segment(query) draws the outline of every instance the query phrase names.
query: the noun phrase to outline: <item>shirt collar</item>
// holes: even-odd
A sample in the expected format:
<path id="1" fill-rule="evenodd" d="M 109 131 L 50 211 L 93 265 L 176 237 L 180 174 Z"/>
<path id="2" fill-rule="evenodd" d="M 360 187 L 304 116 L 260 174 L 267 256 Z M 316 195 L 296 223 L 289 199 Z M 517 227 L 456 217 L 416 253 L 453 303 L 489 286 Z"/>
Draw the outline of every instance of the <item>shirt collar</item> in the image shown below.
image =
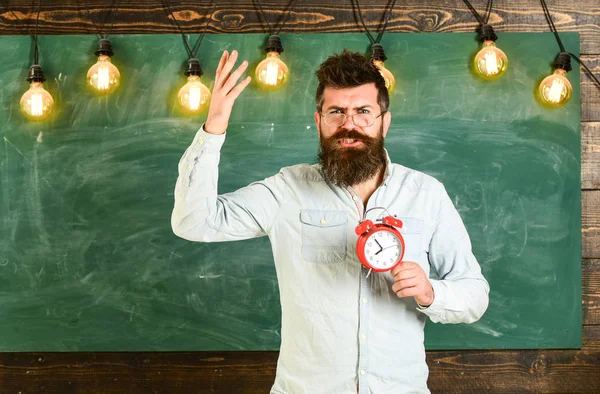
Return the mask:
<path id="1" fill-rule="evenodd" d="M 388 186 L 388 182 L 391 175 L 391 161 L 387 150 L 384 147 L 384 150 L 386 158 L 386 163 L 385 170 L 382 183 L 386 186 Z"/>

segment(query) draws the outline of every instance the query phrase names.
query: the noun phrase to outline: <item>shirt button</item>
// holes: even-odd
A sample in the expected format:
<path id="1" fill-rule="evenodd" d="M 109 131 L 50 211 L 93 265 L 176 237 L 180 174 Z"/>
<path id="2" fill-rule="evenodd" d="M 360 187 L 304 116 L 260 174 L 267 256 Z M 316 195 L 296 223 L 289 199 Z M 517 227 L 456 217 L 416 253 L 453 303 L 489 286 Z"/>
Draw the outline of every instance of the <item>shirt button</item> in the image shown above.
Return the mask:
<path id="1" fill-rule="evenodd" d="M 205 142 L 204 141 L 203 139 L 199 139 L 198 143 L 201 145 Z"/>
<path id="2" fill-rule="evenodd" d="M 360 371 L 361 376 L 362 375 L 365 375 L 366 373 L 366 372 L 364 369 Z"/>
<path id="3" fill-rule="evenodd" d="M 353 196 L 353 200 L 356 201 L 359 199 L 358 196 L 354 195 L 356 196 Z"/>
<path id="4" fill-rule="evenodd" d="M 320 222 L 322 223 L 320 224 L 325 224 L 326 222 L 327 221 L 323 218 L 323 220 L 322 218 Z"/>
<path id="5" fill-rule="evenodd" d="M 362 302 L 366 304 L 368 300 L 366 299 L 368 298 L 364 298 L 363 297 Z"/>
<path id="6" fill-rule="evenodd" d="M 361 337 L 362 340 L 366 340 L 366 335 L 364 334 L 362 334 Z"/>
<path id="7" fill-rule="evenodd" d="M 194 167 L 190 164 L 188 166 L 188 168 L 192 169 L 190 168 Z"/>

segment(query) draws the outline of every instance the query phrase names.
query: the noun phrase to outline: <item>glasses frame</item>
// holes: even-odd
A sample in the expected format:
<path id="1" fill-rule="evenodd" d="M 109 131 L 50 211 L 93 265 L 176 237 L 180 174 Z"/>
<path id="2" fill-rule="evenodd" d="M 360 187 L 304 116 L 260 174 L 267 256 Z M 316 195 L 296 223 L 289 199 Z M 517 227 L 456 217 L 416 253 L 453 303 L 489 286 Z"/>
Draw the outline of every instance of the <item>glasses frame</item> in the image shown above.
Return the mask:
<path id="1" fill-rule="evenodd" d="M 343 123 L 336 125 L 329 124 L 326 119 L 327 114 L 323 114 L 323 112 L 320 112 L 320 114 L 323 119 L 323 120 L 328 126 L 333 127 L 340 127 L 344 125 L 347 121 L 348 117 L 351 117 L 352 119 L 353 124 L 358 127 L 369 127 L 373 126 L 376 122 L 378 118 L 379 118 L 387 112 L 388 111 L 383 111 L 378 115 L 373 117 L 373 122 L 370 124 L 366 126 L 359 126 L 355 121 L 354 116 L 359 115 L 367 115 L 367 114 L 363 114 L 357 113 L 350 115 L 345 114 L 347 113 L 337 114 L 334 115 L 343 115 L 344 117 Z"/>

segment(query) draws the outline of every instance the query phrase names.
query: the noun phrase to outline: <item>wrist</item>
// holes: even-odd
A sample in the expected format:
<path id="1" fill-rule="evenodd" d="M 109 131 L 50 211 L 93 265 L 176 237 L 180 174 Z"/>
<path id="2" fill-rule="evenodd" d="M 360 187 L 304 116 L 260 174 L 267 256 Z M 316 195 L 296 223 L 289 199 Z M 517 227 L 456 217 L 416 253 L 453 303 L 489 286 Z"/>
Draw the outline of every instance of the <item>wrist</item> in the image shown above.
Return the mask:
<path id="1" fill-rule="evenodd" d="M 418 300 L 415 296 L 415 300 L 419 307 L 423 308 L 427 308 L 433 304 L 435 297 L 434 292 L 432 287 L 430 291 L 430 292 L 423 297 L 419 297 Z"/>
<path id="2" fill-rule="evenodd" d="M 220 135 L 224 134 L 226 131 L 227 126 L 225 125 L 220 125 L 213 123 L 212 123 L 208 120 L 204 123 L 203 127 L 204 131 L 209 134 Z"/>

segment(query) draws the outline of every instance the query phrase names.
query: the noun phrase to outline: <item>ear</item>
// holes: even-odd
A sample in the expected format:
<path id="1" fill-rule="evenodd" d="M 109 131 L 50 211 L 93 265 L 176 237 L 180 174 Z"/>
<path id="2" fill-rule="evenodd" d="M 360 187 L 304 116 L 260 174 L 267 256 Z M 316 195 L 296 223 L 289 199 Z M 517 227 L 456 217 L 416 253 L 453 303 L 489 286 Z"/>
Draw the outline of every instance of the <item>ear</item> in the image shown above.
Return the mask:
<path id="1" fill-rule="evenodd" d="M 319 112 L 315 112 L 314 115 L 314 119 L 317 127 L 317 131 L 319 138 L 320 136 L 320 132 L 321 126 L 320 128 L 321 122 L 321 116 Z"/>
<path id="2" fill-rule="evenodd" d="M 383 119 L 383 136 L 384 138 L 387 134 L 389 127 L 391 123 L 391 113 L 392 112 L 388 111 L 384 114 Z"/>

